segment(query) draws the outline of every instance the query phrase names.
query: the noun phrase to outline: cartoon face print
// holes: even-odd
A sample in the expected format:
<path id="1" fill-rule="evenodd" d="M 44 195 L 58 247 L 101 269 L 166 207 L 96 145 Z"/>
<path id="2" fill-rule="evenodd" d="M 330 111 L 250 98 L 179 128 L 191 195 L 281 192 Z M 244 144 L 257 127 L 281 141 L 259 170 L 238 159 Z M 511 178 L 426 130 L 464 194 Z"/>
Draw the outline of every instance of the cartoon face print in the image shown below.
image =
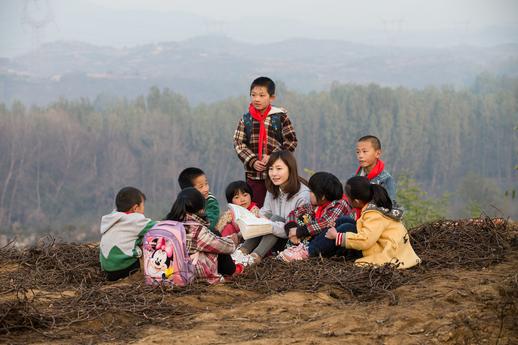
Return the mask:
<path id="1" fill-rule="evenodd" d="M 173 273 L 173 269 L 171 264 L 172 258 L 172 244 L 168 241 L 161 237 L 162 238 L 154 239 L 151 243 L 151 248 L 154 250 L 151 256 L 147 262 L 146 270 L 148 275 L 155 278 L 167 278 Z"/>
<path id="2" fill-rule="evenodd" d="M 147 266 L 147 272 L 149 276 L 156 277 L 161 277 L 163 273 L 167 270 L 170 261 L 165 251 L 158 249 L 160 250 L 155 250 L 148 261 Z"/>
<path id="3" fill-rule="evenodd" d="M 151 258 L 153 263 L 156 268 L 167 268 L 169 263 L 169 259 L 166 252 L 162 250 L 156 250 L 153 254 Z"/>

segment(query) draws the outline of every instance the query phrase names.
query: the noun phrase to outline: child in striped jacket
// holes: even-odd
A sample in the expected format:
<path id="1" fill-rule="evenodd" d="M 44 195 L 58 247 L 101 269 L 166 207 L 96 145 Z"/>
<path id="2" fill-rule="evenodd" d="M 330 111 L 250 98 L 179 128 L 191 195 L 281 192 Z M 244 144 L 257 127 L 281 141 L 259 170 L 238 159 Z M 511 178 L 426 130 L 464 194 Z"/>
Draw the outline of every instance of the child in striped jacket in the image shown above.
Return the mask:
<path id="1" fill-rule="evenodd" d="M 236 233 L 226 237 L 220 237 L 208 229 L 209 223 L 204 211 L 205 200 L 202 194 L 195 188 L 190 187 L 182 190 L 179 194 L 168 215 L 166 216 L 166 220 L 183 221 L 186 233 L 186 243 L 187 249 L 195 267 L 196 277 L 204 280 L 211 284 L 213 284 L 224 280 L 224 276 L 232 276 L 236 271 L 236 267 L 230 255 L 235 251 L 238 240 Z"/>

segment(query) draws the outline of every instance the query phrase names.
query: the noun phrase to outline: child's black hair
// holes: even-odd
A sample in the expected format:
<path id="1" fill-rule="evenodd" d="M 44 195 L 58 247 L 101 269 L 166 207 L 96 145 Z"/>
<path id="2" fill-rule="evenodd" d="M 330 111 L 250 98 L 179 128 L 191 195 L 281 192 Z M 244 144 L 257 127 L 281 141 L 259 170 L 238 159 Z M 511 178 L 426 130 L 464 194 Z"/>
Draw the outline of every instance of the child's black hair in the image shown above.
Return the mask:
<path id="1" fill-rule="evenodd" d="M 226 188 L 225 193 L 226 198 L 228 203 L 232 203 L 232 200 L 235 195 L 239 192 L 246 193 L 250 194 L 250 197 L 253 197 L 253 192 L 251 188 L 245 181 L 239 180 L 240 181 L 235 181 L 230 183 Z"/>
<path id="2" fill-rule="evenodd" d="M 368 136 L 364 136 L 359 139 L 358 138 L 358 142 L 369 141 L 372 145 L 375 150 L 381 150 L 381 141 L 376 136 L 370 135 L 366 135 Z"/>
<path id="3" fill-rule="evenodd" d="M 371 202 L 375 204 L 376 206 L 386 208 L 391 210 L 393 206 L 392 202 L 386 190 L 383 186 L 376 184 L 371 184 L 367 177 L 363 176 L 355 176 L 346 181 L 345 191 L 347 196 L 351 199 L 357 199 L 367 203 Z"/>
<path id="4" fill-rule="evenodd" d="M 311 176 L 308 182 L 308 187 L 314 194 L 317 200 L 322 200 L 323 197 L 328 201 L 332 201 L 341 199 L 343 195 L 343 188 L 341 183 L 338 178 L 334 175 L 330 173 L 326 172 L 317 172 Z"/>
<path id="5" fill-rule="evenodd" d="M 146 199 L 145 195 L 137 188 L 128 186 L 123 188 L 117 193 L 115 202 L 117 211 L 122 212 L 126 212 L 130 210 L 134 205 L 138 205 L 145 201 Z"/>
<path id="6" fill-rule="evenodd" d="M 202 194 L 196 189 L 192 187 L 189 187 L 182 190 L 178 195 L 176 200 L 172 206 L 171 210 L 167 215 L 165 219 L 168 220 L 180 221 L 184 221 L 187 213 L 194 214 L 199 214 L 200 211 L 204 209 L 205 200 Z"/>
<path id="7" fill-rule="evenodd" d="M 252 89 L 255 87 L 259 86 L 264 87 L 266 88 L 268 93 L 271 97 L 275 95 L 275 84 L 272 79 L 271 79 L 267 77 L 257 77 L 252 83 L 250 87 L 250 94 L 252 93 Z"/>
<path id="8" fill-rule="evenodd" d="M 201 169 L 194 167 L 190 167 L 185 169 L 179 174 L 178 181 L 181 189 L 184 189 L 189 187 L 193 187 L 193 180 L 198 177 L 205 174 Z"/>

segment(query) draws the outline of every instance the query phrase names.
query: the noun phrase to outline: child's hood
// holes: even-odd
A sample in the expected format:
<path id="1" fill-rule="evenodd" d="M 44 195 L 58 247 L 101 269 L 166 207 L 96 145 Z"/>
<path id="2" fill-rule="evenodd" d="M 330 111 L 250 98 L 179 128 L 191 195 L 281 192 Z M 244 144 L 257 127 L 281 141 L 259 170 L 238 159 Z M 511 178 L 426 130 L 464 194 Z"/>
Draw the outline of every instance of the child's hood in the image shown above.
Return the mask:
<path id="1" fill-rule="evenodd" d="M 268 115 L 282 113 L 287 113 L 287 110 L 281 107 L 277 107 L 272 105 L 272 106 L 268 114 Z"/>
<path id="2" fill-rule="evenodd" d="M 364 213 L 365 211 L 374 210 L 380 212 L 384 215 L 388 217 L 397 221 L 401 221 L 403 217 L 404 211 L 404 209 L 400 206 L 396 204 L 393 205 L 392 209 L 383 208 L 378 206 L 373 203 L 369 203 L 364 209 Z"/>
<path id="3" fill-rule="evenodd" d="M 140 213 L 132 213 L 128 214 L 124 212 L 119 212 L 114 210 L 112 213 L 103 216 L 101 220 L 100 232 L 103 234 L 115 226 L 120 224 L 127 223 L 133 223 L 138 220 L 145 219 L 144 215 Z"/>

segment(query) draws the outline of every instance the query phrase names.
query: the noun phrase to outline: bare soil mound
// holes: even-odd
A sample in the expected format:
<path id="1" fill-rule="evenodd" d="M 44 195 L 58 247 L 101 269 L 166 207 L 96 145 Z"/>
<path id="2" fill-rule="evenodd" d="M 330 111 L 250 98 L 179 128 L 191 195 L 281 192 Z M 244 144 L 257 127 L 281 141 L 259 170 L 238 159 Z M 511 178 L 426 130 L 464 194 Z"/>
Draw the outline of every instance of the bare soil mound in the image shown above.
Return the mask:
<path id="1" fill-rule="evenodd" d="M 518 344 L 518 231 L 515 225 L 500 219 L 481 218 L 466 220 L 446 220 L 425 224 L 410 231 L 414 248 L 424 263 L 411 270 L 398 270 L 391 266 L 358 268 L 344 258 L 323 259 L 319 258 L 288 264 L 269 258 L 232 282 L 217 286 L 196 283 L 184 289 L 165 289 L 145 286 L 139 274 L 115 283 L 108 283 L 98 266 L 98 245 L 57 243 L 50 238 L 33 247 L 19 250 L 13 244 L 0 248 L 0 343 L 24 344 L 28 343 L 87 344 L 101 343 L 172 344 L 344 344 Z"/>

